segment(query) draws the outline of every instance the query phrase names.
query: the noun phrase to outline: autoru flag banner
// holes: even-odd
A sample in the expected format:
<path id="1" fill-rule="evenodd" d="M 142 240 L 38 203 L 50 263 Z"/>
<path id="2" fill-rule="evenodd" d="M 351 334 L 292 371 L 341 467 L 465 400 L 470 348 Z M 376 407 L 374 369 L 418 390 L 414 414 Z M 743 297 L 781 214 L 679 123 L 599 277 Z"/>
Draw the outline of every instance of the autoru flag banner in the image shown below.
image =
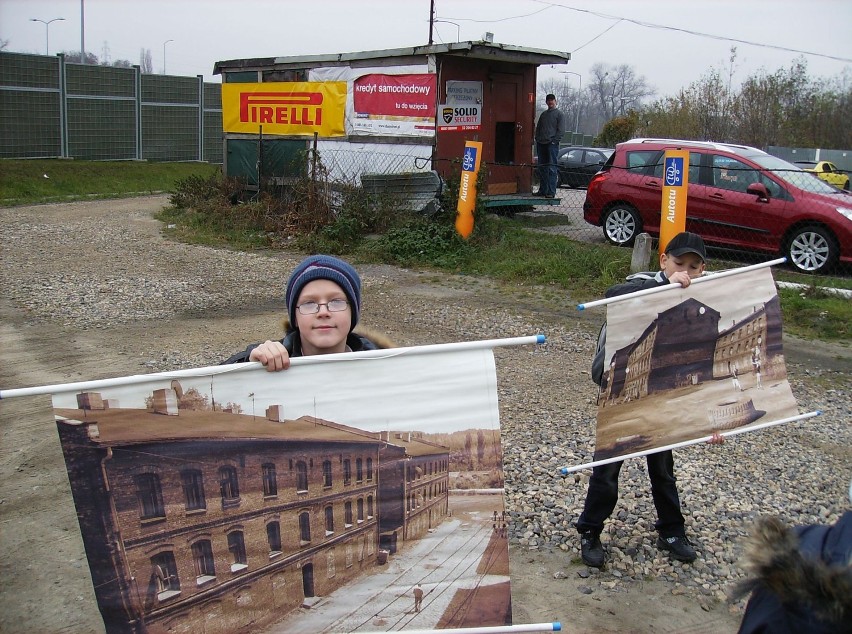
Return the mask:
<path id="1" fill-rule="evenodd" d="M 788 382 L 784 358 L 780 303 L 769 267 L 717 278 L 710 277 L 685 289 L 679 288 L 642 296 L 623 295 L 607 305 L 607 329 L 604 374 L 599 392 L 595 460 L 606 460 L 730 430 L 796 416 L 799 411 Z"/>
<path id="2" fill-rule="evenodd" d="M 381 622 L 383 630 L 454 628 L 512 623 L 507 540 L 495 367 L 491 348 L 453 349 L 450 343 L 445 351 L 415 354 L 416 348 L 300 358 L 286 371 L 271 374 L 256 364 L 219 367 L 198 375 L 151 375 L 150 381 L 57 393 L 53 396 L 54 413 L 96 596 L 107 631 L 239 631 L 249 626 L 271 632 L 350 632 Z"/>
<path id="3" fill-rule="evenodd" d="M 482 142 L 474 141 L 466 141 L 462 162 L 462 169 L 460 178 L 459 195 L 455 225 L 457 232 L 466 240 L 474 229 L 474 213 L 476 202 L 477 180 L 482 158 Z"/>

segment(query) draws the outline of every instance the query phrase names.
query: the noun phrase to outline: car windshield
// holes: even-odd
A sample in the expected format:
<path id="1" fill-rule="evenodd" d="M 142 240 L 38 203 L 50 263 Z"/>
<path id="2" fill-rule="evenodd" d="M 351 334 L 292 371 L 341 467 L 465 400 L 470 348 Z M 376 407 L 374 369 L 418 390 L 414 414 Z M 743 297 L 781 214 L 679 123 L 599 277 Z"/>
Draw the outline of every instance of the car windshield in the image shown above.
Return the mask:
<path id="1" fill-rule="evenodd" d="M 808 172 L 795 165 L 776 157 L 768 155 L 750 156 L 751 160 L 773 173 L 782 180 L 802 190 L 814 193 L 831 195 L 841 193 L 840 190 L 821 180 L 812 172 Z"/>

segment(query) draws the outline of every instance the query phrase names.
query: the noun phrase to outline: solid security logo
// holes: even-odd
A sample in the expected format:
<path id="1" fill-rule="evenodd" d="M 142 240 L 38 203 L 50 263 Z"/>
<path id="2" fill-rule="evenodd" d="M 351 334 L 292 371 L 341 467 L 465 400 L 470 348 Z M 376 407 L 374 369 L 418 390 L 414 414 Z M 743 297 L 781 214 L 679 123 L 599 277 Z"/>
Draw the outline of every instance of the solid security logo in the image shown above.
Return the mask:
<path id="1" fill-rule="evenodd" d="M 449 124 L 453 121 L 454 117 L 453 107 L 444 107 L 442 110 L 442 117 L 445 123 Z"/>
<path id="2" fill-rule="evenodd" d="M 665 168 L 664 177 L 666 186 L 683 186 L 683 174 L 684 160 L 680 157 L 669 157 L 665 159 Z"/>

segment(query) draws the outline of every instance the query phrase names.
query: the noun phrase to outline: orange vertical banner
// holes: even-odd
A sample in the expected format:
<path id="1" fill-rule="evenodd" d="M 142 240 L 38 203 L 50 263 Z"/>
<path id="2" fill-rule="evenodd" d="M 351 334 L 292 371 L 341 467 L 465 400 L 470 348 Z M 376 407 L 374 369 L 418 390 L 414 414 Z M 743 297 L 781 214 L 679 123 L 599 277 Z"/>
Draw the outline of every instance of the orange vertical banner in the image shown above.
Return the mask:
<path id="1" fill-rule="evenodd" d="M 481 162 L 482 142 L 474 141 L 466 141 L 462 164 L 462 170 L 459 191 L 459 198 L 457 208 L 458 213 L 455 224 L 456 230 L 463 238 L 467 239 L 473 230 L 474 222 L 473 212 L 475 207 L 477 190 L 477 179 Z"/>
<path id="2" fill-rule="evenodd" d="M 664 157 L 664 180 L 662 192 L 660 229 L 659 252 L 663 253 L 668 242 L 677 234 L 685 231 L 687 203 L 689 160 L 689 152 L 685 150 L 673 150 L 665 150 Z"/>

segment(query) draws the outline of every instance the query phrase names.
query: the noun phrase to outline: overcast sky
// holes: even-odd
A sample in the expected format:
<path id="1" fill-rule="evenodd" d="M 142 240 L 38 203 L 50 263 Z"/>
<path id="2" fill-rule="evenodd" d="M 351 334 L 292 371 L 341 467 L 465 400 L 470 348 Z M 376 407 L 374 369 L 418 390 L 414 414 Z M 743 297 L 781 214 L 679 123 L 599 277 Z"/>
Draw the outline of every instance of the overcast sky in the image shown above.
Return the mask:
<path id="1" fill-rule="evenodd" d="M 434 41 L 479 40 L 489 30 L 498 43 L 571 52 L 570 64 L 539 69 L 539 80 L 560 76 L 575 84 L 590 79 L 589 70 L 595 63 L 630 64 L 656 88 L 658 96 L 675 93 L 714 66 L 727 69 L 730 47 L 737 46 L 733 84 L 761 68 L 773 72 L 796 59 L 802 50 L 812 76 L 836 76 L 845 70 L 852 75 L 852 1 L 848 0 L 629 0 L 435 0 L 437 19 L 451 21 L 435 23 Z M 126 59 L 138 65 L 142 48 L 151 50 L 155 73 L 163 72 L 164 60 L 168 74 L 189 76 L 204 75 L 210 81 L 216 60 L 346 52 L 422 45 L 428 42 L 430 0 L 0 0 L 0 39 L 8 40 L 7 51 L 45 54 L 45 31 L 49 30 L 49 54 L 81 48 L 81 6 L 84 10 L 85 48 L 102 59 Z M 47 21 L 62 17 L 47 28 L 31 18 Z M 578 75 L 558 75 L 567 70 Z"/>

